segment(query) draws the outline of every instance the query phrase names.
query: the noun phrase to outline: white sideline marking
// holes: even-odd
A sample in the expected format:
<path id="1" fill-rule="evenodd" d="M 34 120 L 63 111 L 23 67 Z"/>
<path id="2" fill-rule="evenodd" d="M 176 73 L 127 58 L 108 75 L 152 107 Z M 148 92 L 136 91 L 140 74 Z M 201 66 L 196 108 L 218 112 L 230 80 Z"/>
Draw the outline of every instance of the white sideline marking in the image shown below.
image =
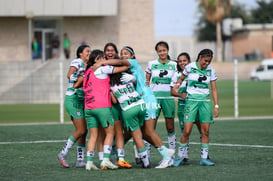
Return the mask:
<path id="1" fill-rule="evenodd" d="M 42 141 L 21 141 L 17 142 L 19 141 L 13 142 L 0 142 L 0 145 L 11 144 L 29 144 L 44 143 L 55 143 L 64 142 L 67 140 L 44 140 Z"/>
<path id="2" fill-rule="evenodd" d="M 23 141 L 17 142 L 19 141 L 15 142 L 0 142 L 0 145 L 13 144 L 29 144 L 46 143 L 58 143 L 67 141 L 65 140 L 42 140 L 40 141 Z M 258 148 L 272 148 L 273 150 L 273 146 L 261 145 L 250 145 L 234 144 L 226 144 L 214 143 L 210 143 L 208 144 L 216 146 L 233 147 L 241 147 Z M 201 143 L 194 142 L 190 142 L 190 144 L 192 144 L 197 145 Z M 168 142 L 164 141 L 162 142 L 166 143 Z M 132 142 L 132 140 L 129 141 Z"/>
<path id="3" fill-rule="evenodd" d="M 213 143 L 209 143 L 209 145 L 219 146 L 232 147 L 242 147 L 257 148 L 273 148 L 273 146 L 259 145 L 249 145 L 235 144 L 227 144 Z M 201 143 L 194 142 L 190 142 L 190 144 L 199 144 Z"/>

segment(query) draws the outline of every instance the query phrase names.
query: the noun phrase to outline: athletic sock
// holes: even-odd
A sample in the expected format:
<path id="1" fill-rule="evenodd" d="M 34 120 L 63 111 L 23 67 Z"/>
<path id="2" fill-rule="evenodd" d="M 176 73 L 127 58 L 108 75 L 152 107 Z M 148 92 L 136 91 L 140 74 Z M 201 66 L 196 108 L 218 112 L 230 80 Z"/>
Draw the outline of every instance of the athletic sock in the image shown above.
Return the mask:
<path id="1" fill-rule="evenodd" d="M 168 133 L 168 139 L 169 149 L 177 150 L 176 149 L 176 133 L 174 132 L 172 133 Z"/>
<path id="2" fill-rule="evenodd" d="M 151 148 L 151 144 L 145 140 L 142 141 L 144 142 L 147 152 L 148 156 L 150 157 Z"/>
<path id="3" fill-rule="evenodd" d="M 124 148 L 119 148 L 117 149 L 118 155 L 119 160 L 124 160 L 125 157 Z"/>
<path id="4" fill-rule="evenodd" d="M 98 154 L 100 162 L 102 162 L 104 153 L 102 152 L 98 152 Z"/>
<path id="5" fill-rule="evenodd" d="M 167 147 L 163 145 L 164 146 L 162 146 L 158 148 L 157 149 L 163 158 L 163 159 L 167 160 L 165 159 L 170 159 L 170 155 L 169 157 L 167 150 Z"/>
<path id="6" fill-rule="evenodd" d="M 201 143 L 201 158 L 203 159 L 207 159 L 209 150 L 209 144 L 207 143 Z"/>
<path id="7" fill-rule="evenodd" d="M 93 161 L 95 153 L 92 151 L 87 151 L 87 160 L 88 162 L 92 161 L 93 164 Z"/>
<path id="8" fill-rule="evenodd" d="M 103 155 L 103 160 L 107 159 L 108 160 L 109 160 L 111 151 L 112 150 L 112 146 L 108 145 L 104 145 L 103 148 L 103 152 L 104 150 Z"/>
<path id="9" fill-rule="evenodd" d="M 147 167 L 149 164 L 150 163 L 146 147 L 144 145 L 144 147 L 137 149 L 139 155 L 145 167 Z"/>
<path id="10" fill-rule="evenodd" d="M 78 144 L 77 149 L 77 160 L 79 161 L 83 161 L 84 160 L 85 148 L 85 144 Z"/>
<path id="11" fill-rule="evenodd" d="M 73 146 L 76 142 L 77 140 L 71 135 L 68 139 L 61 152 L 63 155 L 67 155 L 69 151 Z"/>
<path id="12" fill-rule="evenodd" d="M 178 157 L 181 158 L 188 158 L 189 144 L 187 143 L 180 143 L 179 141 L 178 146 L 179 144 L 178 153 Z"/>

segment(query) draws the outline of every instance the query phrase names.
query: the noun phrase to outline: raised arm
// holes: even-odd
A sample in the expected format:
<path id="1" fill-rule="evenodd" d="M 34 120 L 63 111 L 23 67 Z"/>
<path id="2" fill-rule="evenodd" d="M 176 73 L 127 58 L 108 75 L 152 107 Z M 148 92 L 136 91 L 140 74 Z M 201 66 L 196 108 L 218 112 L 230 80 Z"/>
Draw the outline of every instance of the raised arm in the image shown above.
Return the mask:
<path id="1" fill-rule="evenodd" d="M 128 70 L 128 66 L 116 66 L 118 67 L 114 67 L 113 72 L 113 74 L 127 71 Z"/>
<path id="2" fill-rule="evenodd" d="M 119 59 L 111 59 L 107 60 L 103 60 L 102 63 L 102 64 L 107 65 L 120 65 L 121 66 L 122 65 L 127 66 L 131 66 L 130 62 L 126 59 L 121 60 Z"/>

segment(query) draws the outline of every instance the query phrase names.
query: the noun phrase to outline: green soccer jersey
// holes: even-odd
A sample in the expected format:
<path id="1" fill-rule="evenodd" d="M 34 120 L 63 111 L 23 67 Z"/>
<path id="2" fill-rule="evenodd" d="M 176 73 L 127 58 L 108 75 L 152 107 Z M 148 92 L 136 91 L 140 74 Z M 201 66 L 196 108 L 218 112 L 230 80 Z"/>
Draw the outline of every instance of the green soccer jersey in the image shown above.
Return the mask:
<path id="1" fill-rule="evenodd" d="M 151 78 L 150 87 L 151 89 L 154 93 L 158 100 L 159 99 L 173 99 L 174 97 L 170 95 L 170 86 L 172 78 L 176 70 L 177 63 L 173 61 L 169 60 L 168 62 L 164 64 L 162 63 L 158 60 L 153 60 L 155 61 L 150 61 L 146 70 L 147 73 L 151 74 Z"/>
<path id="2" fill-rule="evenodd" d="M 112 86 L 111 85 L 111 90 L 115 96 L 117 98 L 122 110 L 125 111 L 133 107 L 144 103 L 143 99 L 141 97 L 137 91 L 136 91 L 134 86 L 133 83 L 129 82 L 129 83 Z"/>
<path id="3" fill-rule="evenodd" d="M 207 69 L 201 70 L 199 67 L 197 63 L 198 62 L 193 62 L 189 64 L 188 64 L 183 71 L 183 74 L 187 76 L 188 80 L 187 89 L 187 97 L 189 100 L 204 101 L 210 101 L 210 93 L 209 86 L 210 82 L 216 80 L 217 78 L 215 71 L 212 67 L 213 66 L 208 65 Z"/>
<path id="4" fill-rule="evenodd" d="M 182 72 L 180 72 L 176 71 L 172 78 L 172 81 L 170 86 L 173 87 L 181 76 L 182 74 Z M 187 76 L 183 81 L 179 88 L 178 93 L 186 93 L 187 83 Z M 179 102 L 180 101 L 184 101 L 182 102 L 186 101 L 180 97 L 178 97 Z"/>
<path id="5" fill-rule="evenodd" d="M 75 59 L 71 62 L 70 67 L 74 67 L 78 70 L 74 73 L 76 74 L 75 76 L 83 75 L 84 73 L 85 68 L 84 63 L 80 58 L 76 59 Z M 66 93 L 66 95 L 70 96 L 75 94 L 76 92 L 78 96 L 83 97 L 84 97 L 84 93 L 82 88 L 78 88 L 78 89 L 73 88 L 74 81 L 68 80 L 68 87 Z"/>

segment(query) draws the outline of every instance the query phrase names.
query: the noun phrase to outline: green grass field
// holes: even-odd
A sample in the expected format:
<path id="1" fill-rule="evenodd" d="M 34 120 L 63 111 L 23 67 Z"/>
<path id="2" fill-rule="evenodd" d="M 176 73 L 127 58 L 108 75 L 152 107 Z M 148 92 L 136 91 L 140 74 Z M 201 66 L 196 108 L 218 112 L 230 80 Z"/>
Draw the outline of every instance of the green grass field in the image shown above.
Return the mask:
<path id="1" fill-rule="evenodd" d="M 210 155 L 211 159 L 217 164 L 213 167 L 205 167 L 199 166 L 200 153 L 199 136 L 194 126 L 190 141 L 190 166 L 173 167 L 165 169 L 143 169 L 137 166 L 134 161 L 134 156 L 131 141 L 125 147 L 126 157 L 133 165 L 133 169 L 86 171 L 85 169 L 69 168 L 63 168 L 58 161 L 56 157 L 58 153 L 62 148 L 68 136 L 74 131 L 73 124 L 36 125 L 10 126 L 0 126 L 0 169 L 1 181 L 10 180 L 94 180 L 98 181 L 103 180 L 145 180 L 150 181 L 167 180 L 171 181 L 190 180 L 213 180 L 217 181 L 228 180 L 226 181 L 259 180 L 268 181 L 273 179 L 273 144 L 272 140 L 273 134 L 273 120 L 236 120 L 232 121 L 217 121 L 211 126 L 210 137 L 211 135 Z M 166 131 L 164 124 L 160 122 L 157 127 L 157 131 L 163 140 L 167 141 Z M 151 160 L 154 167 L 160 160 L 160 156 L 153 147 L 151 154 Z M 74 147 L 68 156 L 69 163 L 74 166 L 76 159 L 76 149 Z M 178 140 L 181 134 L 177 124 L 176 129 Z M 95 163 L 98 167 L 99 163 L 96 153 Z"/>
<path id="2" fill-rule="evenodd" d="M 250 81 L 239 81 L 239 116 L 273 116 L 273 99 L 271 98 L 270 91 L 271 91 L 270 86 L 271 86 L 269 81 L 262 81 L 258 82 Z M 1 116 L 0 123 L 7 123 L 14 122 L 18 123 L 27 122 L 58 122 L 60 118 L 59 111 L 59 104 L 11 104 L 9 105 L 0 105 L 0 112 Z M 234 90 L 232 81 L 218 81 L 217 84 L 219 97 L 220 113 L 220 118 L 229 117 L 234 116 Z M 65 121 L 69 122 L 70 120 L 67 113 L 65 111 Z"/>

